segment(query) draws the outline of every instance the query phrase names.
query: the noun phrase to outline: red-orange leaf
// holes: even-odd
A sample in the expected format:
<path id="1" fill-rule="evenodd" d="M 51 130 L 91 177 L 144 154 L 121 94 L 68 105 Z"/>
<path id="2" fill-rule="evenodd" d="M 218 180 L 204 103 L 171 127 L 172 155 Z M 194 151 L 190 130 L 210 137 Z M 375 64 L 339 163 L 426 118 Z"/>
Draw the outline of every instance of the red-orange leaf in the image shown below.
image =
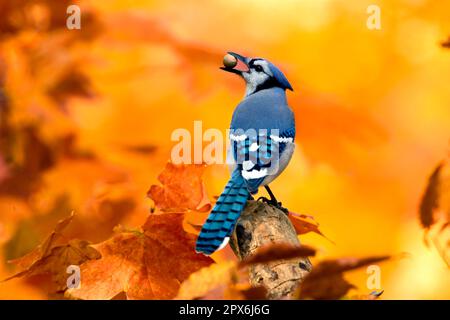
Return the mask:
<path id="1" fill-rule="evenodd" d="M 50 254 L 51 249 L 60 244 L 64 244 L 62 240 L 61 242 L 62 232 L 73 220 L 74 215 L 73 213 L 68 217 L 59 221 L 58 222 L 53 232 L 45 239 L 43 243 L 30 252 L 24 256 L 10 261 L 9 262 L 16 265 L 21 269 L 26 269 L 32 266 L 33 263 L 41 259 Z"/>
<path id="2" fill-rule="evenodd" d="M 377 257 L 357 258 L 342 258 L 322 261 L 313 267 L 312 271 L 306 276 L 301 284 L 300 283 L 298 297 L 301 299 L 338 299 L 344 296 L 354 286 L 346 281 L 343 277 L 344 272 L 359 268 L 368 265 L 381 262 L 390 258 L 390 256 L 381 256 Z"/>
<path id="3" fill-rule="evenodd" d="M 202 212 L 210 211 L 211 206 L 201 177 L 205 168 L 205 165 L 175 165 L 169 162 L 166 166 L 163 172 L 159 175 L 158 179 L 162 184 L 162 186 L 152 185 L 147 195 L 154 201 L 156 206 L 163 211 L 180 212 L 188 210 L 194 210 Z"/>
<path id="4" fill-rule="evenodd" d="M 212 263 L 212 259 L 194 251 L 194 236 L 185 232 L 182 226 L 183 214 L 168 213 L 159 215 L 151 215 L 143 227 L 143 232 L 122 232 L 95 247 L 103 254 L 101 260 L 89 261 L 81 266 L 82 276 L 81 288 L 68 290 L 67 295 L 74 298 L 87 299 L 111 299 L 124 291 L 128 299 L 172 299 L 177 293 L 181 283 L 192 273 Z"/>
<path id="5" fill-rule="evenodd" d="M 86 261 L 100 258 L 100 253 L 92 247 L 87 241 L 74 239 L 63 244 L 61 232 L 69 225 L 73 217 L 73 213 L 71 216 L 59 222 L 55 229 L 45 241 L 35 249 L 28 254 L 11 262 L 22 268 L 22 271 L 5 280 L 8 280 L 18 277 L 27 277 L 47 275 L 51 276 L 52 281 L 54 285 L 50 286 L 56 291 L 64 291 L 66 288 L 68 275 L 67 268 L 71 265 L 80 265 Z"/>
<path id="6" fill-rule="evenodd" d="M 317 278 L 313 281 L 305 281 L 301 284 L 301 288 L 299 296 L 300 299 L 306 299 L 325 300 L 338 299 L 344 296 L 351 289 L 356 287 L 344 279 L 342 273 L 337 273 L 339 274 L 334 274 L 327 277 L 323 277 Z"/>
<path id="7" fill-rule="evenodd" d="M 307 234 L 305 233 L 313 232 L 320 235 L 330 241 L 334 243 L 334 242 L 327 238 L 319 229 L 319 225 L 314 219 L 312 216 L 310 216 L 302 214 L 298 214 L 290 211 L 288 216 L 296 231 L 298 235 Z"/>

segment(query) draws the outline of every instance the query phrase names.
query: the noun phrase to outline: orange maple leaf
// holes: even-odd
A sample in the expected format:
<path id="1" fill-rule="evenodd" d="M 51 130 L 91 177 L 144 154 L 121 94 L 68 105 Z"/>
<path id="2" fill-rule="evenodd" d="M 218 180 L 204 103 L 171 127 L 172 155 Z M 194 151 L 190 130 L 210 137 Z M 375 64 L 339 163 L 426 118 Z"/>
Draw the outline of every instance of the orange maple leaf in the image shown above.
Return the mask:
<path id="1" fill-rule="evenodd" d="M 166 166 L 163 172 L 159 175 L 158 179 L 164 186 L 152 185 L 147 195 L 154 201 L 156 206 L 163 211 L 180 212 L 188 210 L 194 210 L 202 212 L 209 211 L 212 206 L 207 196 L 204 184 L 201 177 L 205 168 L 205 165 L 175 165 L 169 162 Z"/>
<path id="2" fill-rule="evenodd" d="M 314 217 L 308 215 L 293 213 L 294 212 L 289 212 L 288 216 L 296 231 L 298 235 L 307 234 L 305 233 L 313 232 L 320 235 L 328 240 L 333 243 L 335 243 L 327 237 L 321 232 L 319 228 L 319 224 L 314 220 Z"/>
<path id="3" fill-rule="evenodd" d="M 315 265 L 311 272 L 307 274 L 303 281 L 300 285 L 296 296 L 301 299 L 338 299 L 344 296 L 350 289 L 355 288 L 355 286 L 347 281 L 343 276 L 344 272 L 356 269 L 364 266 L 381 262 L 390 259 L 390 256 L 374 256 L 376 257 L 356 258 L 342 258 L 326 260 L 322 261 Z"/>
<path id="4" fill-rule="evenodd" d="M 81 266 L 82 282 L 80 288 L 66 290 L 66 295 L 73 298 L 86 299 L 111 299 L 124 291 L 128 299 L 171 299 L 177 294 L 181 282 L 188 278 L 190 274 L 213 263 L 212 259 L 194 251 L 195 236 L 185 232 L 182 227 L 183 215 L 178 213 L 167 213 L 159 215 L 151 215 L 143 226 L 142 231 L 122 232 L 95 246 L 102 255 L 102 259 L 89 261 Z"/>
<path id="5" fill-rule="evenodd" d="M 89 245 L 88 241 L 74 239 L 67 242 L 63 239 L 61 232 L 70 224 L 73 218 L 73 213 L 70 216 L 58 222 L 54 230 L 47 238 L 44 242 L 29 253 L 22 257 L 11 261 L 10 262 L 20 267 L 22 271 L 4 280 L 6 281 L 18 277 L 28 277 L 44 275 L 50 275 L 53 283 L 55 292 L 66 290 L 68 276 L 67 269 L 70 265 L 79 265 L 88 260 L 100 258 L 100 253 Z"/>

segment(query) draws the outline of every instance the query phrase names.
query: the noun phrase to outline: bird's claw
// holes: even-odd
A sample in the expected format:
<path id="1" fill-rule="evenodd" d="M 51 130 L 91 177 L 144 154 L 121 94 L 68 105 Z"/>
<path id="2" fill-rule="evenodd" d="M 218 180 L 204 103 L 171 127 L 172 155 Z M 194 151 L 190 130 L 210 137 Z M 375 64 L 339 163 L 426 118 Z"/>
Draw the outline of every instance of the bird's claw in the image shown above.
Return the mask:
<path id="1" fill-rule="evenodd" d="M 264 203 L 271 204 L 272 204 L 272 201 L 269 199 L 265 197 L 262 197 L 262 196 L 258 198 L 257 201 L 260 201 Z"/>
<path id="2" fill-rule="evenodd" d="M 287 215 L 289 214 L 289 210 L 287 208 L 283 207 L 281 202 L 278 202 L 277 205 L 275 205 L 276 208 L 282 211 Z"/>
<path id="3" fill-rule="evenodd" d="M 288 215 L 289 211 L 287 208 L 283 207 L 281 202 L 278 202 L 264 197 L 260 197 L 256 200 L 259 201 L 263 201 L 261 202 L 266 203 L 282 211 L 287 215 Z"/>

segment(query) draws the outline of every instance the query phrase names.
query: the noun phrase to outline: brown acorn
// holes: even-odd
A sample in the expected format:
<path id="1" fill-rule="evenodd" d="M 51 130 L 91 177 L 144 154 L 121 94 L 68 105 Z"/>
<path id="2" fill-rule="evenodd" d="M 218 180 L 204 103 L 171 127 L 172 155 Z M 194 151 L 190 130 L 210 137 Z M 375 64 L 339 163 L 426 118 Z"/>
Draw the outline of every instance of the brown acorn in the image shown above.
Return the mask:
<path id="1" fill-rule="evenodd" d="M 237 60 L 234 56 L 230 54 L 226 54 L 223 59 L 223 65 L 228 68 L 232 68 L 236 66 L 237 64 Z"/>

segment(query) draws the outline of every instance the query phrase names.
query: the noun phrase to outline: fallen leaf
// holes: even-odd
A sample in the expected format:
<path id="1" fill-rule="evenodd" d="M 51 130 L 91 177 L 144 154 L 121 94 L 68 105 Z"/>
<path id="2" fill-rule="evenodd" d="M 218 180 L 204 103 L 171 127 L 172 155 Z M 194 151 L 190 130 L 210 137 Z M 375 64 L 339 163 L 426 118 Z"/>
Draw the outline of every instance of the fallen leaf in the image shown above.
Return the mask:
<path id="1" fill-rule="evenodd" d="M 295 246 L 290 244 L 284 243 L 273 243 L 268 245 L 261 247 L 252 255 L 243 260 L 239 263 L 239 267 L 247 266 L 252 264 L 265 263 L 271 262 L 277 260 L 289 259 L 314 256 L 316 252 L 315 248 L 305 245 Z"/>
<path id="2" fill-rule="evenodd" d="M 26 269 L 32 266 L 33 263 L 43 258 L 49 254 L 52 248 L 64 244 L 60 241 L 62 236 L 62 232 L 72 221 L 75 213 L 71 213 L 71 215 L 59 221 L 56 226 L 53 232 L 47 237 L 45 241 L 33 250 L 24 256 L 20 258 L 9 261 L 11 263 L 22 269 Z"/>
<path id="3" fill-rule="evenodd" d="M 381 262 L 387 260 L 391 258 L 391 256 L 386 255 L 384 256 L 379 256 L 363 258 L 342 258 L 329 260 L 325 260 L 316 265 L 311 273 L 309 273 L 308 277 L 321 277 L 321 276 L 344 272 L 352 270 L 368 265 Z"/>
<path id="4" fill-rule="evenodd" d="M 299 287 L 298 291 L 296 295 L 299 299 L 338 299 L 344 296 L 350 289 L 355 287 L 342 277 L 344 272 L 356 269 L 368 265 L 384 261 L 390 258 L 390 256 L 380 256 L 378 257 L 356 258 L 344 258 L 322 261 L 315 265 L 310 273 L 306 275 Z"/>
<path id="5" fill-rule="evenodd" d="M 333 243 L 334 243 L 319 230 L 319 225 L 314 219 L 314 217 L 302 214 L 292 213 L 294 212 L 289 212 L 288 216 L 296 231 L 298 235 L 307 234 L 305 233 L 313 232 L 320 235 L 328 240 Z"/>
<path id="6" fill-rule="evenodd" d="M 351 289 L 356 287 L 344 279 L 342 274 L 334 274 L 324 278 L 318 278 L 314 281 L 307 281 L 305 277 L 305 281 L 301 284 L 301 289 L 299 299 L 331 300 L 339 299 L 345 295 Z"/>
<path id="7" fill-rule="evenodd" d="M 18 277 L 32 277 L 36 276 L 49 275 L 54 286 L 50 286 L 57 292 L 64 291 L 67 287 L 67 268 L 72 265 L 78 266 L 87 261 L 93 259 L 99 259 L 100 255 L 98 251 L 91 247 L 89 242 L 77 239 L 71 240 L 64 244 L 60 244 L 62 237 L 61 232 L 69 225 L 73 217 L 73 213 L 71 216 L 59 222 L 54 231 L 43 243 L 30 253 L 20 258 L 10 261 L 24 270 L 4 280 L 6 281 Z"/>
<path id="8" fill-rule="evenodd" d="M 150 215 L 143 227 L 141 233 L 133 232 L 126 232 L 120 233 L 105 241 L 95 246 L 102 256 L 100 260 L 91 260 L 81 266 L 82 280 L 81 288 L 66 290 L 66 296 L 81 299 L 111 299 L 124 291 L 128 299 L 172 299 L 177 294 L 181 282 L 188 278 L 190 274 L 213 263 L 212 259 L 194 251 L 195 237 L 183 231 L 182 225 L 183 215 L 178 213 L 168 213 L 159 215 Z"/>
<path id="9" fill-rule="evenodd" d="M 421 200 L 420 207 L 420 219 L 421 223 L 424 228 L 430 228 L 435 222 L 434 212 L 438 207 L 439 195 L 440 173 L 443 163 L 441 163 L 435 168 L 433 172 L 429 178 L 427 186 Z"/>
<path id="10" fill-rule="evenodd" d="M 205 212 L 211 210 L 211 204 L 207 196 L 205 188 L 201 177 L 205 168 L 205 165 L 175 165 L 169 162 L 166 166 L 163 172 L 159 175 L 158 179 L 162 184 L 162 186 L 152 185 L 147 195 L 154 201 L 156 206 L 163 211 L 180 212 L 188 210 L 195 210 L 201 212 Z"/>

